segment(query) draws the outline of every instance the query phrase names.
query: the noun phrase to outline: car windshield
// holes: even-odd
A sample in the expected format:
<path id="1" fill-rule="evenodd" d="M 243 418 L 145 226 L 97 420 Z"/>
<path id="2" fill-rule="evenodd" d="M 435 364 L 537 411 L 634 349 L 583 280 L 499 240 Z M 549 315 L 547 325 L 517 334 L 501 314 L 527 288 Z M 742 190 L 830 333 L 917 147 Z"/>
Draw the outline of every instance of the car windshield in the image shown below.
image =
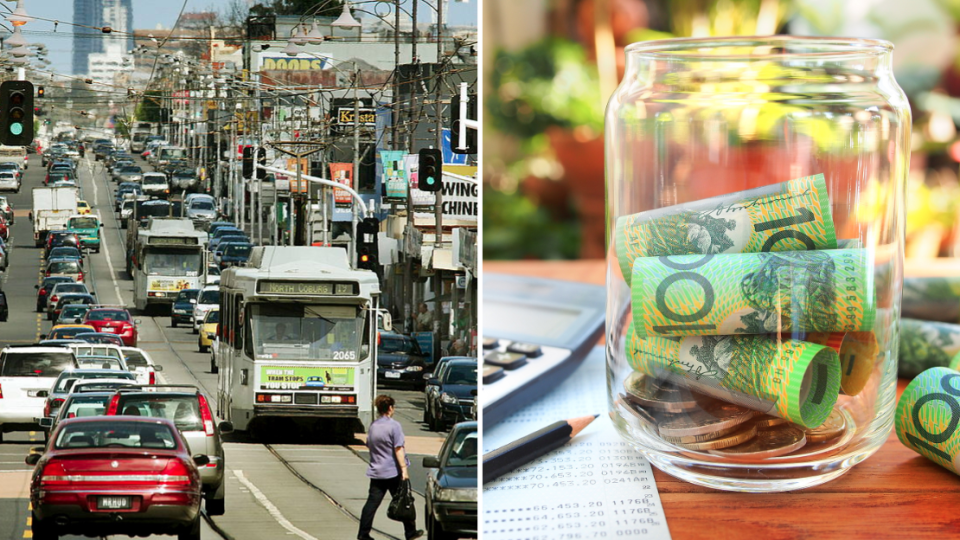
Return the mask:
<path id="1" fill-rule="evenodd" d="M 198 289 L 187 289 L 180 291 L 174 303 L 188 303 L 192 299 L 196 299 L 200 292 Z"/>
<path id="2" fill-rule="evenodd" d="M 78 249 L 71 247 L 58 247 L 52 249 L 49 256 L 51 258 L 59 258 L 68 257 L 72 258 L 76 257 L 80 257 L 80 253 Z"/>
<path id="3" fill-rule="evenodd" d="M 88 368 L 100 369 L 123 370 L 123 366 L 118 359 L 110 357 L 81 356 L 77 358 L 78 362 L 81 367 Z"/>
<path id="4" fill-rule="evenodd" d="M 176 436 L 168 426 L 150 420 L 131 422 L 127 421 L 121 422 L 109 420 L 99 421 L 83 422 L 66 425 L 59 431 L 54 444 L 57 449 L 122 447 L 133 448 L 175 449 L 178 445 Z"/>
<path id="5" fill-rule="evenodd" d="M 63 307 L 61 314 L 61 318 L 80 318 L 90 309 L 90 305 L 78 304 L 74 304 Z"/>
<path id="6" fill-rule="evenodd" d="M 172 420 L 180 431 L 203 431 L 204 429 L 199 407 L 199 401 L 196 395 L 179 395 L 170 393 L 150 395 L 134 394 L 122 395 L 118 405 L 118 411 L 125 415 L 133 414 Z"/>
<path id="7" fill-rule="evenodd" d="M 62 295 L 69 293 L 80 293 L 84 294 L 87 293 L 87 289 L 84 284 L 74 283 L 63 283 L 55 286 L 54 289 L 54 293 Z"/>
<path id="8" fill-rule="evenodd" d="M 397 337 L 383 337 L 381 341 L 380 350 L 381 353 L 395 353 L 422 354 L 417 344 L 417 342 L 411 339 L 405 339 Z"/>
<path id="9" fill-rule="evenodd" d="M 53 392 L 56 393 L 69 393 L 73 387 L 75 382 L 79 380 L 117 378 L 129 378 L 131 374 L 124 372 L 101 372 L 71 373 L 65 372 L 61 374 L 56 383 Z"/>
<path id="10" fill-rule="evenodd" d="M 76 229 L 84 229 L 97 228 L 99 225 L 97 218 L 89 217 L 80 217 L 78 218 L 71 218 L 68 227 Z"/>
<path id="11" fill-rule="evenodd" d="M 48 272 L 55 273 L 63 273 L 76 274 L 80 272 L 79 264 L 74 261 L 58 261 L 54 262 L 51 262 L 47 267 Z"/>
<path id="12" fill-rule="evenodd" d="M 78 357 L 83 356 L 111 356 L 119 359 L 122 357 L 121 353 L 117 349 L 107 346 L 108 344 L 85 344 L 70 347 L 74 350 Z"/>
<path id="13" fill-rule="evenodd" d="M 449 442 L 449 452 L 447 453 L 445 462 L 441 466 L 448 467 L 476 467 L 478 462 L 478 443 L 477 432 L 474 430 L 463 430 L 456 433 L 455 438 Z"/>
<path id="14" fill-rule="evenodd" d="M 133 350 L 125 350 L 123 352 L 128 368 L 132 368 L 149 367 L 149 363 L 146 357 L 141 352 Z"/>
<path id="15" fill-rule="evenodd" d="M 287 304 L 253 304 L 252 309 L 252 344 L 248 333 L 246 345 L 247 351 L 255 351 L 256 358 L 291 358 L 309 360 L 357 360 L 363 331 L 363 318 L 358 309 L 352 306 Z"/>
<path id="16" fill-rule="evenodd" d="M 444 384 L 452 384 L 477 385 L 477 365 L 450 365 L 445 371 L 443 381 Z"/>
<path id="17" fill-rule="evenodd" d="M 220 291 L 216 289 L 202 291 L 199 296 L 198 304 L 219 304 L 220 300 Z"/>
<path id="18" fill-rule="evenodd" d="M 224 247 L 223 254 L 228 256 L 243 257 L 248 257 L 251 251 L 253 246 L 249 244 L 229 244 Z"/>
<path id="19" fill-rule="evenodd" d="M 107 404 L 113 395 L 73 395 L 65 402 L 61 417 L 68 418 L 94 416 L 103 416 Z"/>
<path id="20" fill-rule="evenodd" d="M 66 328 L 54 328 L 48 336 L 48 339 L 69 339 L 74 338 L 77 334 L 91 332 L 91 328 L 70 327 Z"/>
<path id="21" fill-rule="evenodd" d="M 166 184 L 167 182 L 166 178 L 161 176 L 149 176 L 143 179 L 143 183 L 148 185 L 161 184 Z"/>
<path id="22" fill-rule="evenodd" d="M 215 310 L 210 312 L 205 316 L 204 323 L 207 324 L 215 324 L 220 322 L 219 310 Z"/>
<path id="23" fill-rule="evenodd" d="M 110 344 L 120 346 L 124 345 L 123 344 L 121 337 L 116 335 L 91 332 L 89 332 L 75 336 L 89 343 L 102 344 Z"/>
<path id="24" fill-rule="evenodd" d="M 130 319 L 129 315 L 126 311 L 114 310 L 93 310 L 87 314 L 86 319 L 90 321 L 129 321 Z"/>
<path id="25" fill-rule="evenodd" d="M 138 174 L 142 173 L 142 169 L 138 166 L 124 166 L 119 169 L 119 173 L 125 173 Z"/>
<path id="26" fill-rule="evenodd" d="M 15 352 L 7 351 L 0 360 L 0 376 L 13 377 L 31 376 L 46 377 L 55 377 L 65 370 L 74 366 L 74 355 L 69 352 Z"/>
<path id="27" fill-rule="evenodd" d="M 211 275 L 220 276 L 221 274 L 219 267 L 215 266 L 208 266 L 208 272 L 207 270 L 208 275 Z"/>
<path id="28" fill-rule="evenodd" d="M 199 201 L 193 202 L 190 206 L 191 209 L 198 210 L 214 210 L 214 205 L 209 201 Z"/>
<path id="29" fill-rule="evenodd" d="M 148 275 L 158 275 L 184 277 L 193 277 L 199 275 L 202 262 L 202 255 L 198 252 L 187 252 L 175 249 L 162 249 L 152 248 L 146 254 L 144 262 L 144 268 Z"/>

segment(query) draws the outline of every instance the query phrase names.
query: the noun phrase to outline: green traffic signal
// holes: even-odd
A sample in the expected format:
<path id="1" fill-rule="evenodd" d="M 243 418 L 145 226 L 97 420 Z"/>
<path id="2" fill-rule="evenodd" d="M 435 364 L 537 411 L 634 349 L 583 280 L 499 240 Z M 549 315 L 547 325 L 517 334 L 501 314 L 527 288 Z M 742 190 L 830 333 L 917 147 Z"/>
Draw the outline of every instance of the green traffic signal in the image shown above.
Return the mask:
<path id="1" fill-rule="evenodd" d="M 16 122 L 10 124 L 10 131 L 12 135 L 18 136 L 22 134 L 23 132 L 23 125 L 20 123 Z"/>

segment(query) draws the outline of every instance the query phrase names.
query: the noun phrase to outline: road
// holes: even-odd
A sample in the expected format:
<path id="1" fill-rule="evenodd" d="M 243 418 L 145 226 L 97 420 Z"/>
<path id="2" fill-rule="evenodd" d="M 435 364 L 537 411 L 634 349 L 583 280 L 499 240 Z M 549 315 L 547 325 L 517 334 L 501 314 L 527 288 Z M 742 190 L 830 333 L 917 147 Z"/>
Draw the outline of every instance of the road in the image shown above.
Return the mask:
<path id="1" fill-rule="evenodd" d="M 360 433 L 352 443 L 294 442 L 287 438 L 277 438 L 276 442 L 257 442 L 238 436 L 226 437 L 227 502 L 224 516 L 205 517 L 202 534 L 204 539 L 262 540 L 272 538 L 297 537 L 303 539 L 356 539 L 359 513 L 365 501 L 368 484 L 365 474 L 368 456 Z M 31 155 L 30 168 L 26 171 L 21 193 L 9 195 L 17 216 L 13 227 L 11 263 L 1 282 L 10 304 L 9 322 L 0 324 L 0 345 L 33 343 L 49 330 L 51 324 L 35 312 L 36 288 L 41 272 L 41 250 L 34 247 L 31 224 L 27 217 L 31 204 L 31 189 L 41 185 L 45 172 L 37 155 Z M 82 193 L 104 222 L 104 248 L 99 254 L 89 254 L 85 268 L 101 303 L 132 306 L 132 282 L 126 274 L 123 245 L 125 230 L 121 230 L 112 209 L 113 185 L 98 162 L 82 159 L 78 169 Z M 134 313 L 139 322 L 139 346 L 150 353 L 157 364 L 164 366 L 160 382 L 198 385 L 210 396 L 216 395 L 217 377 L 210 373 L 209 353 L 198 353 L 197 339 L 190 329 L 171 327 L 169 316 Z M 23 461 L 30 447 L 42 444 L 42 433 L 7 433 L 0 447 L 0 540 L 31 538 L 28 493 L 30 469 Z M 396 418 L 402 423 L 412 464 L 411 481 L 418 494 L 418 528 L 423 529 L 425 472 L 421 465 L 422 456 L 437 454 L 446 434 L 430 432 L 421 420 L 422 392 L 389 389 L 385 391 L 397 400 Z M 379 539 L 403 539 L 403 525 L 386 518 L 386 500 L 375 519 L 373 537 Z"/>

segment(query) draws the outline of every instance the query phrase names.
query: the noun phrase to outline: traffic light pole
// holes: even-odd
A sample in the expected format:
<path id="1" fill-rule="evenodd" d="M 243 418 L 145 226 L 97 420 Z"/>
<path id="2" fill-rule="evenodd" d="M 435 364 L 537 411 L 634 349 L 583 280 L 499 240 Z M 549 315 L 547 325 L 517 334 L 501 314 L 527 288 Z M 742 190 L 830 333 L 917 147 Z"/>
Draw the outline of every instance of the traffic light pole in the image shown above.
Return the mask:
<path id="1" fill-rule="evenodd" d="M 436 251 L 442 244 L 442 235 L 443 181 L 441 172 L 437 180 L 440 184 L 440 188 L 435 193 L 435 233 L 434 252 L 431 265 L 434 269 L 432 281 L 434 296 L 434 343 L 433 359 L 440 359 L 442 332 L 441 333 L 443 314 L 441 298 L 442 292 L 442 282 L 440 271 L 436 269 Z M 441 89 L 444 78 L 444 65 L 440 63 L 441 69 L 436 73 L 435 86 L 435 124 L 436 146 L 440 151 L 439 165 L 438 169 L 442 171 L 442 162 L 443 136 L 442 131 L 443 123 L 441 97 Z M 443 57 L 443 1 L 437 1 L 437 55 L 438 63 Z M 455 307 L 451 304 L 451 316 Z M 414 20 L 414 29 L 417 24 Z"/>

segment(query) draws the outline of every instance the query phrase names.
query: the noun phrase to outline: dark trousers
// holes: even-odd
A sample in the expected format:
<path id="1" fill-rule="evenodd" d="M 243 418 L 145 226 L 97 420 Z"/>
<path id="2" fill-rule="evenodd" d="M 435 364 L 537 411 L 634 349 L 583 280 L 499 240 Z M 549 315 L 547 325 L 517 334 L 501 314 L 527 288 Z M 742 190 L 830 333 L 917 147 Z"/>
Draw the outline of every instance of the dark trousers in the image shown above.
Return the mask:
<path id="1" fill-rule="evenodd" d="M 370 479 L 370 485 L 368 494 L 368 498 L 362 510 L 358 535 L 358 539 L 364 540 L 368 538 L 372 529 L 374 518 L 377 511 L 382 502 L 387 491 L 390 491 L 391 497 L 395 497 L 401 485 L 401 476 L 397 476 L 389 479 Z M 404 525 L 405 537 L 409 538 L 417 532 L 415 521 L 404 521 Z"/>

